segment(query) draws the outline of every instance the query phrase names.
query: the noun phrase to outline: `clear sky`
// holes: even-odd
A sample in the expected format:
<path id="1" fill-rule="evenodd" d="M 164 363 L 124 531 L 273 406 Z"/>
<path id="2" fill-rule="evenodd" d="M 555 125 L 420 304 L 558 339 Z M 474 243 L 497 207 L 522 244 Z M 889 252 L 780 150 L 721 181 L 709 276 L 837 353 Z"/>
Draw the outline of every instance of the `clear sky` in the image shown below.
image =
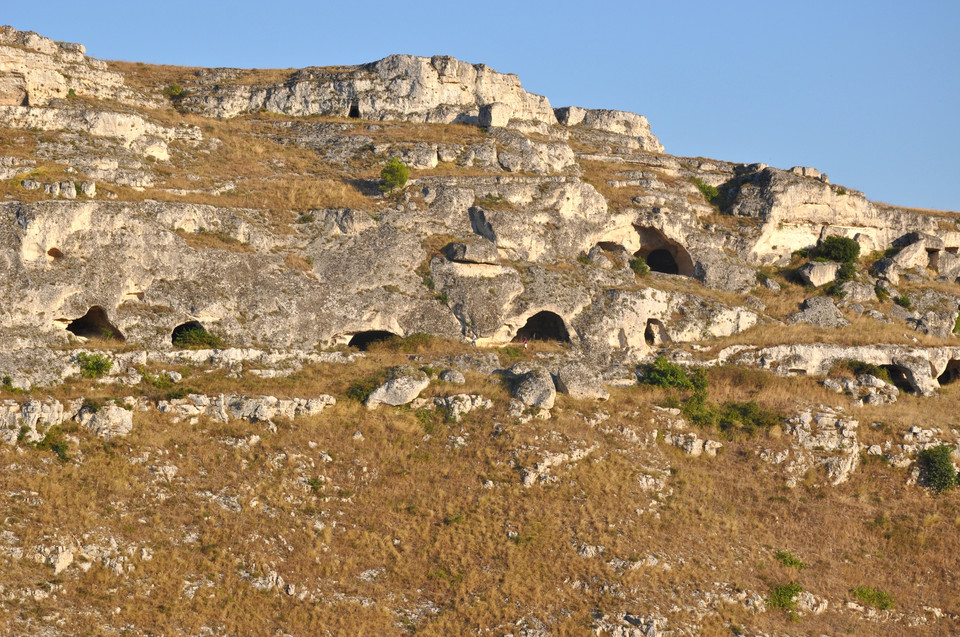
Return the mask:
<path id="1" fill-rule="evenodd" d="M 300 2 L 277 0 L 255 2 L 46 0 L 42 3 L 4 2 L 0 22 L 59 40 L 83 43 L 93 57 L 182 65 L 281 68 L 369 62 L 393 53 L 444 54 L 518 74 L 525 89 L 548 97 L 553 105 L 628 110 L 646 115 L 669 153 L 745 162 L 763 162 L 778 167 L 813 166 L 831 175 L 831 181 L 864 191 L 869 198 L 899 205 L 960 211 L 960 2 L 954 0 L 751 2 L 610 0 L 530 2 L 522 0 L 459 3 L 447 0 Z"/>

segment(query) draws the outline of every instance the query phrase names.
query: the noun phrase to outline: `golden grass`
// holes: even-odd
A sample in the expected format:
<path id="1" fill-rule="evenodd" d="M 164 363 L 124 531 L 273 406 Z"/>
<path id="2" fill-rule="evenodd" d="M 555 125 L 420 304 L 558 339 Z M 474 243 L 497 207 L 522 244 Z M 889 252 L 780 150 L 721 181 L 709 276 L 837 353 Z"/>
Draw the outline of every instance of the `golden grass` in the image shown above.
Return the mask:
<path id="1" fill-rule="evenodd" d="M 252 246 L 219 232 L 211 232 L 207 231 L 194 233 L 189 233 L 182 230 L 177 230 L 176 234 L 182 238 L 192 248 L 201 250 L 208 249 L 226 250 L 236 252 L 249 252 L 253 251 Z"/>
<path id="2" fill-rule="evenodd" d="M 6 591 L 56 582 L 57 598 L 0 607 L 0 627 L 11 635 L 56 610 L 69 619 L 74 633 L 130 625 L 156 633 L 200 632 L 203 625 L 234 635 L 297 629 L 311 632 L 445 635 L 513 626 L 525 616 L 545 620 L 553 634 L 584 634 L 596 610 L 613 615 L 644 605 L 692 604 L 696 590 L 714 590 L 714 581 L 766 595 L 771 586 L 793 580 L 832 602 L 826 614 L 801 618 L 803 632 L 838 634 L 851 627 L 852 615 L 835 612 L 853 585 L 882 587 L 897 598 L 897 608 L 920 612 L 923 604 L 956 613 L 955 582 L 948 565 L 958 549 L 956 494 L 934 499 L 904 484 L 906 473 L 869 461 L 849 484 L 830 489 L 805 485 L 785 490 L 778 468 L 759 462 L 755 450 L 785 444 L 777 435 L 727 439 L 718 458 L 691 458 L 670 447 L 638 445 L 620 431 L 652 432 L 651 407 L 670 393 L 645 386 L 618 390 L 601 406 L 560 396 L 551 420 L 501 426 L 509 397 L 499 381 L 469 374 L 466 387 L 430 386 L 429 395 L 457 391 L 478 392 L 495 400 L 494 410 L 473 412 L 456 425 L 437 413 L 390 407 L 371 412 L 342 394 L 351 380 L 407 360 L 408 353 L 383 345 L 352 365 L 311 366 L 286 379 L 233 379 L 197 367 L 184 382 L 206 390 L 301 395 L 330 391 L 341 401 L 318 416 L 279 424 L 276 433 L 249 422 L 172 424 L 154 412 L 136 414 L 133 434 L 107 445 L 77 428 L 84 462 L 58 463 L 49 451 L 0 452 L 0 468 L 16 462 L 17 471 L 0 470 L 0 498 L 7 513 L 5 525 L 27 548 L 94 531 L 98 544 L 114 537 L 137 570 L 118 577 L 97 563 L 85 574 L 75 564 L 55 579 L 51 570 L 27 559 L 4 562 Z M 710 371 L 711 400 L 755 400 L 769 407 L 791 409 L 800 396 L 829 404 L 837 395 L 820 394 L 811 379 L 782 379 L 766 373 L 723 368 Z M 780 613 L 754 615 L 737 606 L 721 605 L 720 616 L 704 619 L 702 634 L 729 633 L 729 622 L 776 634 L 798 630 Z M 550 470 L 559 480 L 525 489 L 513 461 L 529 467 L 548 452 L 564 452 L 594 446 L 589 458 Z M 241 571 L 261 576 L 272 570 L 318 599 L 303 601 L 282 593 L 255 591 Z M 640 489 L 640 475 L 661 474 L 672 494 L 660 497 L 658 516 L 633 512 L 657 497 Z M 607 562 L 617 557 L 629 563 L 655 554 L 672 569 L 646 566 L 617 573 Z M 786 569 L 772 557 L 778 549 L 790 550 L 808 565 L 802 572 Z M 149 466 L 175 464 L 179 470 L 172 483 L 154 476 Z M 242 508 L 237 514 L 220 507 L 207 493 L 235 497 Z M 957 627 L 944 619 L 912 633 L 931 636 Z M 602 558 L 581 558 L 575 551 L 582 544 L 605 546 Z M 423 342 L 417 355 L 453 353 L 443 343 Z M 430 601 L 441 613 L 395 615 Z M 255 434 L 262 439 L 255 447 L 229 446 L 220 440 L 248 439 Z M 601 409 L 612 416 L 597 428 L 585 417 Z M 672 628 L 695 620 L 683 612 L 669 615 Z M 37 492 L 33 505 L 5 493 Z M 463 436 L 469 443 L 460 450 L 449 445 L 450 436 Z M 141 546 L 154 550 L 151 562 L 136 557 Z M 942 398 L 956 407 L 957 394 Z M 129 461 L 146 453 L 144 465 Z M 200 584 L 191 598 L 183 591 Z"/>

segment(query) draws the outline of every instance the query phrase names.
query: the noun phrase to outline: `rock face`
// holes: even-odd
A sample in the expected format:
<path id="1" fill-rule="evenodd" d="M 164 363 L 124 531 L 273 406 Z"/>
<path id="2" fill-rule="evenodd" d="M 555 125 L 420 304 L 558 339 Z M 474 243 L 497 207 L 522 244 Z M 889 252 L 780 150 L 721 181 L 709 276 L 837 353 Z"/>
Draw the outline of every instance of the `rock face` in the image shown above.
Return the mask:
<path id="1" fill-rule="evenodd" d="M 557 122 L 547 98 L 524 92 L 516 75 L 499 73 L 482 64 L 472 65 L 448 56 L 420 57 L 405 55 L 393 55 L 373 63 L 354 67 L 310 68 L 297 71 L 283 82 L 251 85 L 229 82 L 239 72 L 232 69 L 216 69 L 198 77 L 199 84 L 190 86 L 191 94 L 181 101 L 182 108 L 210 117 L 227 118 L 262 109 L 290 115 L 330 115 L 368 119 L 450 123 L 479 123 L 480 109 L 486 107 L 486 126 L 503 126 L 511 119 L 529 120 L 549 125 Z"/>
<path id="2" fill-rule="evenodd" d="M 551 375 L 546 371 L 535 369 L 518 374 L 513 384 L 512 395 L 526 406 L 549 410 L 554 406 L 557 392 Z"/>

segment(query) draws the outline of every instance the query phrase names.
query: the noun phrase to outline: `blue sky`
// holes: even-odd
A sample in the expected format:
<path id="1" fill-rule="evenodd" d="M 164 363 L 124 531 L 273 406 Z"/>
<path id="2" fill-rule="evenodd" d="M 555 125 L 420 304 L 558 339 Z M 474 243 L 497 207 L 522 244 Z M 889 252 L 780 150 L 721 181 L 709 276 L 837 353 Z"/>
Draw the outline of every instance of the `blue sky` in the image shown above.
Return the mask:
<path id="1" fill-rule="evenodd" d="M 60 40 L 84 43 L 94 57 L 181 65 L 280 68 L 369 62 L 393 53 L 444 54 L 518 74 L 526 90 L 548 96 L 552 104 L 627 110 L 645 114 L 669 153 L 745 162 L 763 162 L 779 167 L 810 165 L 830 174 L 832 181 L 864 191 L 869 198 L 898 205 L 960 211 L 960 3 L 955 0 L 755 2 L 578 1 L 457 3 L 433 1 L 247 2 L 132 2 L 47 0 L 42 9 L 34 3 L 7 4 L 0 13 L 0 22 Z"/>

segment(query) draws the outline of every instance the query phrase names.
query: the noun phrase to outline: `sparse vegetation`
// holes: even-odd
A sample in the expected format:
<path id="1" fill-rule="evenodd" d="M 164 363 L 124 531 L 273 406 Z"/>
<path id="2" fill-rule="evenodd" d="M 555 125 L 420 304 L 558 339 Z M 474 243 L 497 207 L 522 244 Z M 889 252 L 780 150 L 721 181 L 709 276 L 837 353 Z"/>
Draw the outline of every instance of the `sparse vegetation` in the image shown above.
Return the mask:
<path id="1" fill-rule="evenodd" d="M 706 200 L 711 203 L 715 203 L 715 201 L 719 196 L 719 192 L 716 187 L 706 183 L 701 178 L 695 178 L 693 182 L 703 195 Z"/>
<path id="2" fill-rule="evenodd" d="M 894 298 L 894 303 L 897 305 L 906 309 L 910 309 L 912 307 L 912 303 L 909 297 L 905 295 L 901 295 Z"/>
<path id="3" fill-rule="evenodd" d="M 637 275 L 642 277 L 647 275 L 651 271 L 647 263 L 642 257 L 636 256 L 631 259 L 629 263 L 631 270 Z"/>
<path id="4" fill-rule="evenodd" d="M 175 347 L 186 349 L 202 349 L 206 348 L 221 349 L 225 347 L 225 343 L 221 337 L 208 331 L 202 327 L 195 327 L 182 330 L 173 335 L 172 342 Z"/>
<path id="5" fill-rule="evenodd" d="M 94 379 L 108 374 L 113 364 L 111 360 L 103 354 L 81 352 L 75 355 L 75 360 L 80 368 L 80 373 L 83 378 Z"/>
<path id="6" fill-rule="evenodd" d="M 767 608 L 789 611 L 794 611 L 797 607 L 796 597 L 803 591 L 803 587 L 796 582 L 775 586 L 770 592 L 766 602 Z"/>
<path id="7" fill-rule="evenodd" d="M 957 485 L 958 475 L 953 465 L 952 458 L 952 448 L 944 443 L 921 451 L 918 454 L 918 463 L 920 470 L 920 477 L 921 483 L 938 493 L 942 493 L 951 490 Z"/>
<path id="8" fill-rule="evenodd" d="M 774 556 L 777 561 L 784 566 L 801 570 L 805 568 L 805 563 L 789 551 L 783 550 L 779 550 L 775 552 Z"/>
<path id="9" fill-rule="evenodd" d="M 380 174 L 381 183 L 379 187 L 380 191 L 389 193 L 404 187 L 409 177 L 409 168 L 396 157 L 392 157 L 382 170 Z"/>
<path id="10" fill-rule="evenodd" d="M 880 589 L 866 586 L 858 586 L 851 589 L 851 594 L 859 600 L 864 603 L 882 610 L 888 610 L 893 608 L 895 600 L 886 592 Z"/>

